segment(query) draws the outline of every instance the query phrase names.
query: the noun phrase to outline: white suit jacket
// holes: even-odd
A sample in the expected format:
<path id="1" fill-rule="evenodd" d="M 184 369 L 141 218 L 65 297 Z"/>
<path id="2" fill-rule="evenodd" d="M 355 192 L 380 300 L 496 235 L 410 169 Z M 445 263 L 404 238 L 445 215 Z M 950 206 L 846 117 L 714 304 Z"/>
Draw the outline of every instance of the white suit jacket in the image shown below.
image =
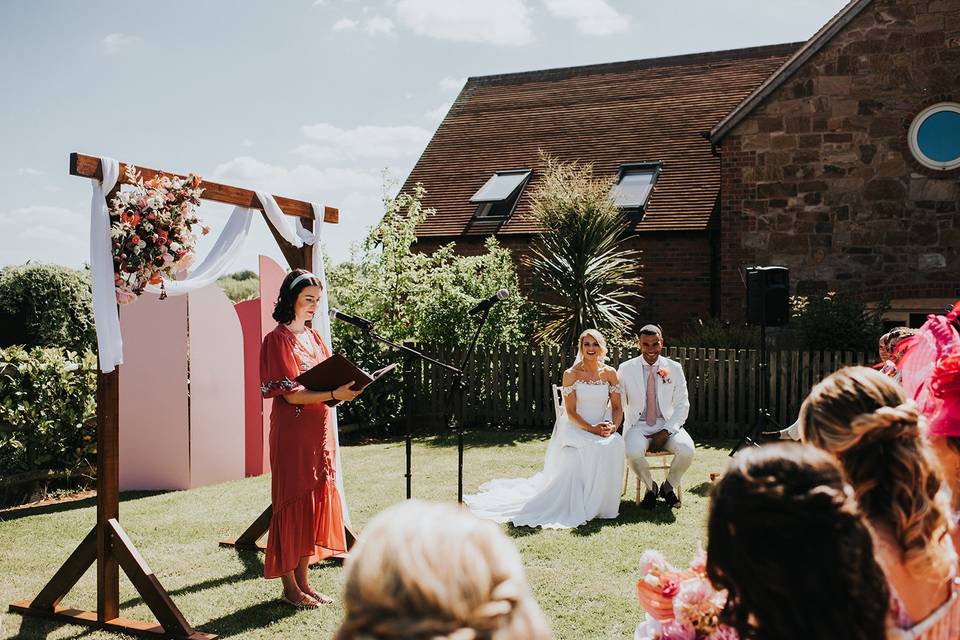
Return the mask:
<path id="1" fill-rule="evenodd" d="M 686 382 L 682 367 L 678 362 L 661 355 L 653 366 L 657 371 L 666 369 L 666 376 L 656 375 L 656 390 L 659 409 L 664 419 L 663 428 L 672 434 L 678 432 L 688 417 L 690 406 Z M 618 371 L 624 405 L 624 431 L 637 423 L 645 410 L 646 398 L 646 380 L 643 375 L 642 355 L 621 364 Z"/>

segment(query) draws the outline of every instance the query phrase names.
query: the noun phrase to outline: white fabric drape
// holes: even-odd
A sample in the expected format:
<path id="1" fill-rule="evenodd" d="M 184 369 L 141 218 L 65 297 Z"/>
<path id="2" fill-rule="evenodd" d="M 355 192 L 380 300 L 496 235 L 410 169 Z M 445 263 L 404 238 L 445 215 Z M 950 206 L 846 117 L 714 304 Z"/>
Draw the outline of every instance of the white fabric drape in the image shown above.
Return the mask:
<path id="1" fill-rule="evenodd" d="M 94 317 L 100 367 L 103 373 L 108 373 L 123 362 L 122 349 L 122 339 L 115 290 L 115 273 L 112 252 L 111 229 L 108 204 L 105 198 L 116 185 L 119 175 L 119 163 L 114 159 L 101 156 L 100 161 L 103 176 L 101 181 L 93 180 L 92 185 L 93 190 L 91 203 L 90 248 L 91 279 Z"/>
<path id="2" fill-rule="evenodd" d="M 299 217 L 296 221 L 296 234 L 304 243 L 313 247 L 311 269 L 321 282 L 322 291 L 316 314 L 313 319 L 313 326 L 321 335 L 332 351 L 333 347 L 329 314 L 329 290 L 326 279 L 324 262 L 320 244 L 324 221 L 324 211 L 322 206 L 315 203 L 313 205 L 314 221 L 314 231 L 311 232 L 304 228 Z M 351 526 L 343 479 L 338 428 L 338 421 L 336 407 L 330 411 L 330 423 L 334 431 L 336 443 L 336 454 L 335 467 L 337 471 L 336 478 L 338 493 L 341 499 L 344 522 L 347 526 Z"/>
<path id="3" fill-rule="evenodd" d="M 169 296 L 184 295 L 215 283 L 217 279 L 227 272 L 247 238 L 255 210 L 238 206 L 234 210 L 210 251 L 201 263 L 183 280 L 165 281 L 163 287 L 159 285 L 147 285 L 146 291 L 158 294 L 164 289 Z"/>
<path id="4" fill-rule="evenodd" d="M 287 222 L 287 217 L 282 211 L 272 195 L 258 190 L 256 194 L 269 220 L 283 238 L 288 242 L 297 248 L 301 248 L 304 243 L 303 239 Z"/>

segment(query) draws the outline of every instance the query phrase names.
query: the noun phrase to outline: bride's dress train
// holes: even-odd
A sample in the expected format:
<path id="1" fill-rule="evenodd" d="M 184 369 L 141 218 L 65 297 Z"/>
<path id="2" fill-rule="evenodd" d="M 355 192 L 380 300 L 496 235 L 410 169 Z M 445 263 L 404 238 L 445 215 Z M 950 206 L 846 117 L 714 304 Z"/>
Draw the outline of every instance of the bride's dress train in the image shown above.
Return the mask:
<path id="1" fill-rule="evenodd" d="M 618 515 L 624 467 L 625 452 L 623 437 L 617 433 L 604 437 L 580 429 L 561 412 L 557 419 L 548 447 L 543 471 L 529 478 L 493 480 L 482 485 L 477 494 L 465 496 L 464 501 L 477 516 L 501 522 L 511 522 L 516 526 L 538 526 L 546 528 L 571 528 L 579 526 L 595 518 L 614 518 Z M 591 425 L 604 421 L 608 409 L 610 388 L 604 380 L 593 383 L 578 381 L 574 386 L 576 393 L 577 413 Z"/>

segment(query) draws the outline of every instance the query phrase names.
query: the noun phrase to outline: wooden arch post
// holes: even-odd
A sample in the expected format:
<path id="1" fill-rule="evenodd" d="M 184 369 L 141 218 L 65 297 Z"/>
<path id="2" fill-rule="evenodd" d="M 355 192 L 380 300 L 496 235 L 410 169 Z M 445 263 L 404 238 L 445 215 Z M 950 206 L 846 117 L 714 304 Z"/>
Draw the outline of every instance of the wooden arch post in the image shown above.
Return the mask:
<path id="1" fill-rule="evenodd" d="M 37 616 L 124 633 L 195 640 L 214 640 L 217 635 L 196 631 L 191 627 L 148 566 L 119 523 L 119 366 L 109 373 L 99 373 L 96 398 L 97 416 L 97 520 L 95 525 L 35 598 L 10 604 L 10 611 L 26 615 Z M 119 572 L 121 568 L 156 618 L 158 625 L 119 617 Z M 59 606 L 61 601 L 94 562 L 97 566 L 97 606 L 94 612 Z M 203 180 L 203 199 L 264 211 L 254 191 Z M 305 245 L 299 249 L 284 241 L 263 213 L 265 218 L 291 268 L 308 267 L 312 264 L 312 247 Z M 72 152 L 69 169 L 71 175 L 102 180 L 102 168 L 99 158 Z M 304 218 L 303 225 L 311 230 L 314 214 L 309 202 L 274 196 L 284 214 Z M 138 166 L 138 170 L 145 179 L 160 175 L 183 177 L 170 173 Z M 331 223 L 339 222 L 339 209 L 326 206 L 323 221 Z M 122 183 L 126 183 L 126 165 L 121 162 L 117 187 L 107 197 L 108 201 Z"/>

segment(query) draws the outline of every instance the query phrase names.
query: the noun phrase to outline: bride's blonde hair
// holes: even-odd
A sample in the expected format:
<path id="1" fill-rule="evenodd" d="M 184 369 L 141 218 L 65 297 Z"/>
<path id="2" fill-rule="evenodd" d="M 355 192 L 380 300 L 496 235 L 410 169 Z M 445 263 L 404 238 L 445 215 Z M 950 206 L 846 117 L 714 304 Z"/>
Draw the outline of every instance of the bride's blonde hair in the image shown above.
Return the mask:
<path id="1" fill-rule="evenodd" d="M 459 505 L 407 501 L 384 510 L 370 522 L 351 551 L 347 564 L 344 594 L 346 614 L 334 640 L 549 640 L 552 636 L 545 617 L 529 592 L 519 552 L 494 523 L 481 520 Z"/>
<path id="2" fill-rule="evenodd" d="M 907 400 L 901 387 L 883 374 L 866 367 L 845 367 L 815 385 L 800 409 L 801 439 L 837 456 L 854 488 L 858 503 L 870 522 L 887 524 L 903 554 L 907 569 L 916 576 L 926 573 L 946 575 L 955 559 L 954 554 L 944 552 L 943 538 L 948 531 L 947 508 L 941 489 L 940 471 L 921 433 L 920 414 L 915 404 Z"/>
<path id="3" fill-rule="evenodd" d="M 602 363 L 606 362 L 608 351 L 606 341 L 602 334 L 598 330 L 590 328 L 583 331 L 578 338 L 577 354 L 576 361 L 579 362 L 583 360 L 583 338 L 587 336 L 593 337 L 599 345 L 600 353 L 599 361 Z"/>

